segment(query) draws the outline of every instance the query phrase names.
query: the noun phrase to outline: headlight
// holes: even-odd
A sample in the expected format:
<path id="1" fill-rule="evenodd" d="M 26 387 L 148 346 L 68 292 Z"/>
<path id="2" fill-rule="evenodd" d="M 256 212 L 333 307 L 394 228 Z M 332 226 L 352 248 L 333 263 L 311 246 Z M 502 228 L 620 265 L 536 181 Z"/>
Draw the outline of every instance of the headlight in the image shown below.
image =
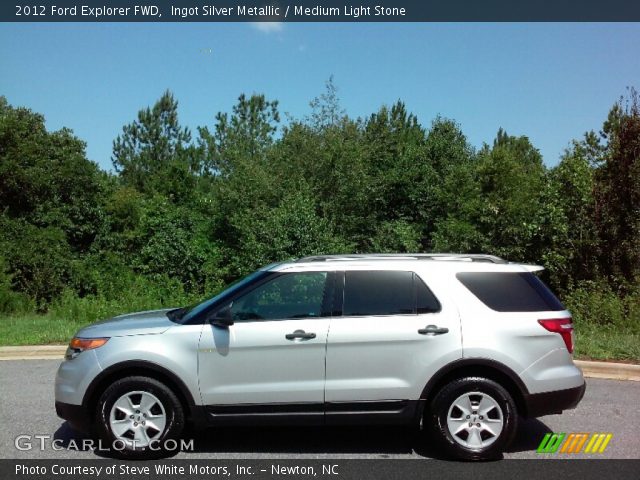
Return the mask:
<path id="1" fill-rule="evenodd" d="M 65 355 L 65 359 L 70 360 L 74 358 L 79 354 L 84 351 L 94 349 L 103 346 L 109 339 L 108 337 L 104 338 L 84 338 L 74 337 L 71 341 L 66 351 Z"/>

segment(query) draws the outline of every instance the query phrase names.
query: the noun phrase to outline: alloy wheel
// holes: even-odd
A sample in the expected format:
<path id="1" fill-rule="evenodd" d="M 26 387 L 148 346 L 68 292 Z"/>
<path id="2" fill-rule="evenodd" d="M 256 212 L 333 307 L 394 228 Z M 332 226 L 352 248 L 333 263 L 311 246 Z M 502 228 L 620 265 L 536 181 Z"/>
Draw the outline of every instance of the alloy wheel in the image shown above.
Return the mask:
<path id="1" fill-rule="evenodd" d="M 504 428 L 504 417 L 501 407 L 493 397 L 482 392 L 474 391 L 459 396 L 451 405 L 447 414 L 447 427 L 455 442 L 465 447 L 475 450 L 486 448 L 496 441 Z"/>
<path id="2" fill-rule="evenodd" d="M 144 391 L 131 391 L 118 398 L 111 408 L 109 419 L 109 426 L 114 436 L 130 448 L 142 448 L 147 447 L 154 441 L 158 440 L 164 431 L 167 423 L 166 411 L 163 405 L 155 395 Z"/>

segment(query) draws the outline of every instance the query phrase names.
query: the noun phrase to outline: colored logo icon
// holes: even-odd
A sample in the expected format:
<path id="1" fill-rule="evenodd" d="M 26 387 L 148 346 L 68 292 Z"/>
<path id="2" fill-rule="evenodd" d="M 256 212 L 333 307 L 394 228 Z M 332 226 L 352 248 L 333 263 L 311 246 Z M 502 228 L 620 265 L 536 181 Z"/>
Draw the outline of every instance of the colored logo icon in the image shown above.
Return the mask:
<path id="1" fill-rule="evenodd" d="M 603 453 L 606 449 L 612 437 L 612 433 L 547 433 L 542 440 L 537 449 L 537 453 L 545 454 L 564 453 L 568 454 L 589 453 Z"/>

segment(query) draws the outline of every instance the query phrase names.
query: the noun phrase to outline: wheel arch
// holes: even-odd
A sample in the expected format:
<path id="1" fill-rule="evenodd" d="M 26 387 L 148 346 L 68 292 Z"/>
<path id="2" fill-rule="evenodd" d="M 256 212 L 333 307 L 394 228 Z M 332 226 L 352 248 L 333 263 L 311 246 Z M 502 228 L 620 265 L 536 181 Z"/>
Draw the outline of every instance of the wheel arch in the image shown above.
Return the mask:
<path id="1" fill-rule="evenodd" d="M 102 371 L 91 383 L 84 395 L 82 404 L 86 411 L 90 414 L 94 411 L 97 403 L 100 396 L 108 385 L 121 378 L 132 376 L 144 376 L 152 378 L 164 384 L 175 393 L 183 406 L 187 415 L 195 414 L 195 401 L 190 391 L 184 383 L 176 374 L 162 366 L 152 362 L 141 360 L 131 360 L 115 364 Z"/>
<path id="2" fill-rule="evenodd" d="M 502 385 L 512 397 L 520 414 L 528 416 L 526 399 L 529 394 L 527 387 L 515 372 L 505 365 L 494 360 L 482 358 L 465 358 L 451 363 L 442 368 L 429 379 L 420 396 L 420 407 L 418 411 L 418 419 L 421 419 L 429 402 L 438 391 L 446 384 L 455 379 L 472 376 L 478 376 L 488 378 Z"/>

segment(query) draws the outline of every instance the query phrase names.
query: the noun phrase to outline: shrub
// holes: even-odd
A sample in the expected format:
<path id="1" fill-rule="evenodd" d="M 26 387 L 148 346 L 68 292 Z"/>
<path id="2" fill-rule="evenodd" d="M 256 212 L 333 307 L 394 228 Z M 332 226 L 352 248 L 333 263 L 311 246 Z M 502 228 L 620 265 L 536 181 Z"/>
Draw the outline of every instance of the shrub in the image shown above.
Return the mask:
<path id="1" fill-rule="evenodd" d="M 627 331 L 640 334 L 640 282 L 620 291 L 614 291 L 607 282 L 586 281 L 579 284 L 573 289 L 567 292 L 563 299 L 567 307 L 572 313 L 577 327 L 595 327 L 614 328 L 620 331 Z"/>
<path id="2" fill-rule="evenodd" d="M 19 314 L 33 311 L 35 308 L 34 302 L 27 296 L 12 289 L 12 277 L 7 271 L 4 257 L 0 256 L 0 314 Z"/>

